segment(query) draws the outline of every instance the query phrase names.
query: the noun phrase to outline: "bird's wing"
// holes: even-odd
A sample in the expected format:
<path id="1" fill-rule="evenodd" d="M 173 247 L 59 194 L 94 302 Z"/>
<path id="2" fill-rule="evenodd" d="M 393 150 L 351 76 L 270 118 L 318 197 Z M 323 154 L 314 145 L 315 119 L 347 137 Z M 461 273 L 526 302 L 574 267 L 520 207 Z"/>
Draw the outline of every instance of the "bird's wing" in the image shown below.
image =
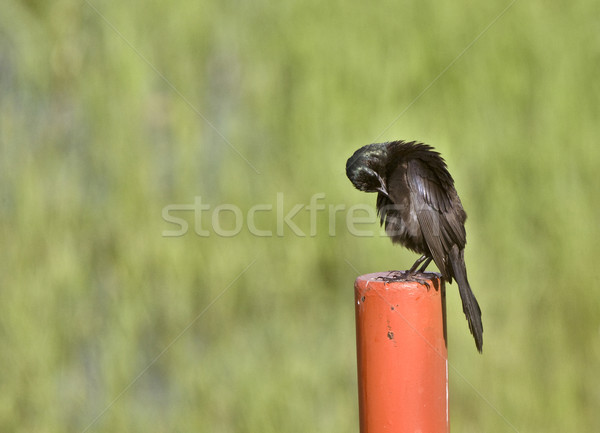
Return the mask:
<path id="1" fill-rule="evenodd" d="M 433 209 L 439 212 L 448 212 L 452 207 L 452 198 L 448 192 L 454 189 L 452 180 L 443 168 L 434 169 L 431 164 L 427 164 L 419 159 L 410 159 L 407 163 L 407 179 L 412 192 L 411 197 L 415 197 L 421 202 L 426 204 Z"/>
<path id="2" fill-rule="evenodd" d="M 461 221 L 461 216 L 464 212 L 454 188 L 452 179 L 445 168 L 434 161 L 429 163 L 417 158 L 407 161 L 407 180 L 409 187 L 411 203 L 414 208 L 424 238 L 436 264 L 445 277 L 450 279 L 453 273 L 448 258 L 448 253 L 454 244 L 464 249 L 465 240 L 464 217 Z"/>

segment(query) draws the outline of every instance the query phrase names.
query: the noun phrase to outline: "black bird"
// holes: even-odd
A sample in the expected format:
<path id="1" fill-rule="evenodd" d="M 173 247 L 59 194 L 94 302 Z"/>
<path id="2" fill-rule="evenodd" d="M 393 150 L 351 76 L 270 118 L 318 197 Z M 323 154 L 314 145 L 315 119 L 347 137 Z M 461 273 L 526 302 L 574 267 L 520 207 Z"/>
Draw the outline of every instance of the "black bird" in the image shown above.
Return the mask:
<path id="1" fill-rule="evenodd" d="M 478 351 L 482 352 L 483 332 L 480 308 L 468 282 L 464 258 L 464 250 L 466 243 L 466 234 L 464 226 L 466 215 L 454 186 L 454 182 L 442 157 L 429 145 L 417 142 L 394 141 L 367 145 L 357 150 L 346 162 L 346 174 L 357 189 L 367 192 L 378 192 L 377 209 L 381 222 L 393 243 L 398 243 L 422 255 L 405 275 L 410 278 L 417 275 L 417 267 L 421 265 L 418 273 L 424 272 L 432 259 L 445 279 L 451 284 L 453 278 L 457 281 L 464 311 Z"/>

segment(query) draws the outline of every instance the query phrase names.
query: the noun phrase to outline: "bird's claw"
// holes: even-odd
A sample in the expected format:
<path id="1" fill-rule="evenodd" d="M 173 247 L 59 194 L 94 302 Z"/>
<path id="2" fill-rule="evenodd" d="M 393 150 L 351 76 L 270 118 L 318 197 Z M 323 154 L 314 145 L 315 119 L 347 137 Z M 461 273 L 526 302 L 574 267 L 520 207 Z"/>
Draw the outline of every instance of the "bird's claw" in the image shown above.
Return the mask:
<path id="1" fill-rule="evenodd" d="M 417 282 L 426 286 L 428 291 L 431 287 L 431 279 L 425 273 L 421 273 L 405 271 L 389 271 L 388 276 L 381 276 L 377 277 L 377 279 L 388 283 L 393 282 L 402 281 Z"/>

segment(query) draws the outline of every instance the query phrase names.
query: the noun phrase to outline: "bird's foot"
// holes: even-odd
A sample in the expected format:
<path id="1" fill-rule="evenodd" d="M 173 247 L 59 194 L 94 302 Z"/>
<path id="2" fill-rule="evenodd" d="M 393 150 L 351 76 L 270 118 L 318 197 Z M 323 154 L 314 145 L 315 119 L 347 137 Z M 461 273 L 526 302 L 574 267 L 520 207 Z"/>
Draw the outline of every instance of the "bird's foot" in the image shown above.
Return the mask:
<path id="1" fill-rule="evenodd" d="M 427 276 L 427 274 L 421 272 L 418 272 L 414 273 L 410 273 L 406 276 L 406 280 L 408 281 L 415 282 L 422 284 L 426 286 L 428 291 L 431 287 L 431 278 Z"/>
<path id="2" fill-rule="evenodd" d="M 386 281 L 384 282 L 404 281 L 405 279 L 405 275 L 408 273 L 405 271 L 389 271 L 387 276 L 381 276 L 377 277 L 377 280 Z"/>
<path id="3" fill-rule="evenodd" d="M 388 276 L 380 276 L 376 279 L 388 282 L 406 281 L 413 282 L 417 282 L 426 286 L 429 291 L 431 284 L 431 278 L 427 276 L 427 274 L 419 272 L 401 271 L 389 271 Z"/>

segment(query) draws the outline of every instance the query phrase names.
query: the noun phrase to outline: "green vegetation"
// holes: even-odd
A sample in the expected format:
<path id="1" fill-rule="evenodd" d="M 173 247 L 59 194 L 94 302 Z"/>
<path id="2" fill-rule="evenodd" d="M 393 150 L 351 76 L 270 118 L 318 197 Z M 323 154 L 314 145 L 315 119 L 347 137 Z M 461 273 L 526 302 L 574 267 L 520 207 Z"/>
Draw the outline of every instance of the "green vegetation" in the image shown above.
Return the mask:
<path id="1" fill-rule="evenodd" d="M 598 2 L 517 2 L 436 80 L 432 82 L 510 3 L 438 2 L 197 1 L 141 2 L 5 0 L 0 15 L 0 338 L 0 431 L 15 432 L 197 432 L 358 432 L 355 366 L 353 282 L 357 274 L 408 267 L 416 257 L 380 237 L 354 237 L 344 225 L 348 207 L 361 203 L 374 205 L 375 197 L 355 191 L 344 175 L 345 160 L 357 147 L 377 140 L 418 139 L 434 145 L 446 157 L 469 216 L 467 258 L 470 280 L 484 312 L 484 354 L 477 354 L 461 310 L 456 285 L 448 286 L 448 310 L 452 429 L 458 432 L 508 432 L 513 424 L 519 432 L 600 432 L 600 302 L 595 268 L 600 257 L 599 192 L 600 47 Z M 335 216 L 335 236 L 330 235 L 329 211 L 318 212 L 313 237 L 309 213 L 303 209 L 293 221 L 307 236 L 298 236 L 286 225 L 277 237 L 277 192 L 283 193 L 285 214 L 317 193 L 326 194 L 319 204 L 347 206 Z M 201 220 L 209 236 L 197 236 L 192 212 L 173 212 L 191 224 L 187 236 L 165 238 L 163 231 L 178 228 L 161 217 L 165 205 L 193 203 L 197 196 L 212 207 Z M 228 202 L 242 210 L 245 225 L 237 236 L 221 237 L 210 227 L 212 209 Z M 247 211 L 256 204 L 271 204 L 275 209 L 256 213 L 256 226 L 275 235 L 254 237 L 246 227 Z M 236 228 L 231 212 L 221 212 L 218 222 L 225 231 Z"/>

